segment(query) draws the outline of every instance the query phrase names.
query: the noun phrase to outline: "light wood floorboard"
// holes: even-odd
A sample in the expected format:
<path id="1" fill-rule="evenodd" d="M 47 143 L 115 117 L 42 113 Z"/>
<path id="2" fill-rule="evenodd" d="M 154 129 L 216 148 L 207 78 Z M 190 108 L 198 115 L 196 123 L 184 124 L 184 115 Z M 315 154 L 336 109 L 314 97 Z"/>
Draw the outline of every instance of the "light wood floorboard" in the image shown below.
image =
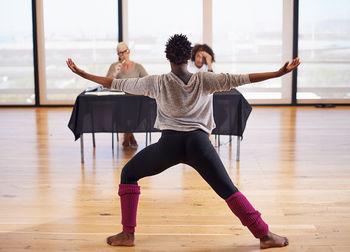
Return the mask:
<path id="1" fill-rule="evenodd" d="M 80 165 L 80 146 L 67 126 L 72 108 L 0 108 L 0 251 L 196 251 L 259 251 L 258 242 L 230 211 L 223 200 L 219 198 L 192 168 L 184 165 L 178 165 L 156 176 L 143 179 L 139 183 L 142 191 L 138 212 L 138 223 L 135 248 L 118 248 L 107 246 L 105 238 L 121 230 L 119 199 L 116 194 L 122 167 L 136 152 L 132 150 L 123 150 L 118 142 L 113 153 L 111 147 L 111 134 L 96 134 L 97 147 L 93 149 L 90 135 L 85 135 L 85 165 Z M 248 122 L 241 148 L 241 160 L 238 164 L 235 160 L 236 137 L 231 147 L 227 136 L 221 136 L 221 146 L 216 148 L 232 180 L 262 214 L 272 231 L 290 237 L 290 246 L 272 251 L 339 252 L 350 252 L 350 107 L 319 109 L 312 107 L 254 107 Z M 145 145 L 145 134 L 136 134 L 140 151 Z M 152 141 L 159 139 L 160 134 L 152 134 Z M 212 144 L 217 145 L 212 135 Z"/>

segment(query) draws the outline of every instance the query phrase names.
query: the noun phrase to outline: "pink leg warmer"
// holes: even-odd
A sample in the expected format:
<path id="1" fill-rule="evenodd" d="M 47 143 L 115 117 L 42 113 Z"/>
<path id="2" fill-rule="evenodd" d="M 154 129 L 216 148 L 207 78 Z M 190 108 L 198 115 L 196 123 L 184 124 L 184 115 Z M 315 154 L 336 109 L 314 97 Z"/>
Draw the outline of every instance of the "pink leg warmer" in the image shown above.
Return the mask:
<path id="1" fill-rule="evenodd" d="M 131 233 L 135 232 L 136 223 L 137 209 L 139 198 L 140 190 L 140 186 L 132 184 L 120 184 L 118 193 L 120 197 L 121 205 L 122 223 L 123 227 L 123 231 Z"/>
<path id="2" fill-rule="evenodd" d="M 261 217 L 261 213 L 254 209 L 254 208 L 242 193 L 238 192 L 233 194 L 228 198 L 227 197 L 226 202 L 231 210 L 240 220 L 243 225 L 248 227 L 248 228 L 255 237 L 259 239 L 265 237 L 268 233 L 269 229 L 267 224 L 263 221 Z"/>

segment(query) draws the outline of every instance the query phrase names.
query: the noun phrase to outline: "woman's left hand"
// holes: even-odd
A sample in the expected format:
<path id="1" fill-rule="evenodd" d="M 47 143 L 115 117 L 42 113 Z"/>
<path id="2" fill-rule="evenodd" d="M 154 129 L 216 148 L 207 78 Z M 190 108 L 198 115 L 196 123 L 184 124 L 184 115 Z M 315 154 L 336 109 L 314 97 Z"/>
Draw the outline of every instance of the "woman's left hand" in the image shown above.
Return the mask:
<path id="1" fill-rule="evenodd" d="M 287 61 L 283 67 L 279 69 L 278 74 L 279 72 L 279 76 L 281 76 L 290 72 L 299 66 L 300 62 L 298 57 L 294 59 L 293 60 L 289 65 L 289 61 Z"/>

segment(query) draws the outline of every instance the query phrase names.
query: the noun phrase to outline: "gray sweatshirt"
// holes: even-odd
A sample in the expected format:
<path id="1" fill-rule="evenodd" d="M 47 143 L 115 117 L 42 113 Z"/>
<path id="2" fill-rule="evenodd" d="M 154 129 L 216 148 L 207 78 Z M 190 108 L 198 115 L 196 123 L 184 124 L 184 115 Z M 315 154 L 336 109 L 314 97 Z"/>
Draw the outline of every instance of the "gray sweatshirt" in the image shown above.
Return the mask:
<path id="1" fill-rule="evenodd" d="M 155 99 L 157 104 L 157 116 L 154 127 L 163 130 L 190 131 L 200 129 L 210 134 L 215 127 L 213 115 L 213 103 L 212 101 L 214 92 L 228 90 L 241 85 L 250 83 L 249 75 L 219 74 L 208 72 L 201 72 L 193 74 L 188 83 L 186 84 L 178 77 L 174 73 L 170 73 L 161 75 L 152 75 L 141 78 L 119 79 L 114 79 L 111 88 L 126 92 L 131 94 L 148 96 Z"/>

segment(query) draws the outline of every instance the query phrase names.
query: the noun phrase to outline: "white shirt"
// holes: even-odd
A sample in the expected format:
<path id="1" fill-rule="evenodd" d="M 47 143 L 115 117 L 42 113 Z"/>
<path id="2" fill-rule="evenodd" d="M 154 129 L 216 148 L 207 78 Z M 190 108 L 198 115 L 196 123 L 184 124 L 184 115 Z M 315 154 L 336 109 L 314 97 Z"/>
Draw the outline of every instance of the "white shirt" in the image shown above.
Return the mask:
<path id="1" fill-rule="evenodd" d="M 208 66 L 207 64 L 203 64 L 201 68 L 199 68 L 195 65 L 194 61 L 190 60 L 188 64 L 188 68 L 189 72 L 193 73 L 202 72 L 208 72 Z"/>

